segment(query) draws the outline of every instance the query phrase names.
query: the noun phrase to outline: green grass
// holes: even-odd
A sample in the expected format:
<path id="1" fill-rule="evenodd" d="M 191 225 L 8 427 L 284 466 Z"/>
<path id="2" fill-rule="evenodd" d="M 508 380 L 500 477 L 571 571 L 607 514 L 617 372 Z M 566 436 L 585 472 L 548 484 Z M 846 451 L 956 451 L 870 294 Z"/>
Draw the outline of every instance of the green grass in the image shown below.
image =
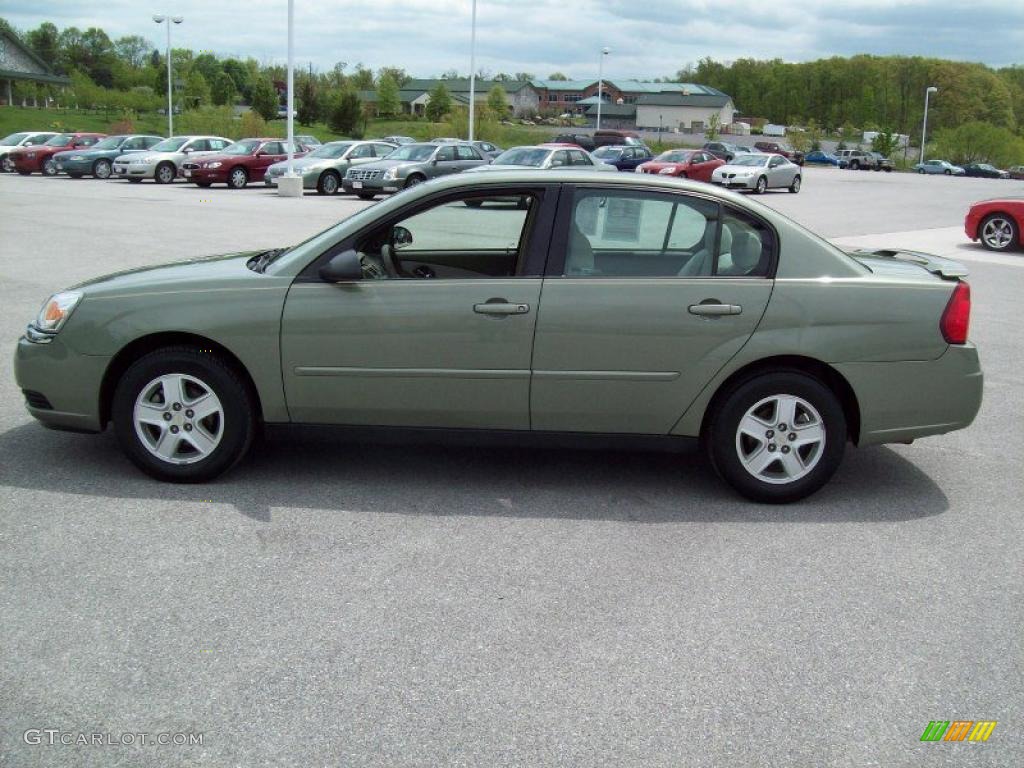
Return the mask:
<path id="1" fill-rule="evenodd" d="M 0 137 L 21 131 L 32 130 L 44 130 L 96 132 L 108 133 L 112 125 L 122 119 L 119 111 L 59 109 L 43 109 L 1 106 L 0 111 Z M 133 121 L 134 132 L 165 135 L 167 126 L 166 117 L 154 113 L 135 117 Z"/>

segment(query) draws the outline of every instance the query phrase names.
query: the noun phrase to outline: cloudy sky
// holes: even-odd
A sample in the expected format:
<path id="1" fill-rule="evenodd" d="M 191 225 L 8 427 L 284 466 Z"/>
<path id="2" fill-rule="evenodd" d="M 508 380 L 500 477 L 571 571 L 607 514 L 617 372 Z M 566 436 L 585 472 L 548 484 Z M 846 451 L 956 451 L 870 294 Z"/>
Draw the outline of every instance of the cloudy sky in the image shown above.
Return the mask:
<path id="1" fill-rule="evenodd" d="M 608 77 L 641 78 L 669 75 L 707 55 L 725 61 L 745 56 L 793 61 L 857 53 L 927 55 L 1005 65 L 1024 62 L 1024 0 L 732 0 L 478 0 L 478 67 L 493 72 L 528 71 L 542 78 L 557 70 L 578 78 L 594 77 L 601 45 L 613 49 L 605 67 Z M 430 76 L 451 69 L 469 72 L 470 0 L 296 0 L 296 50 L 299 63 L 327 70 L 337 62 L 402 66 L 413 75 Z M 287 0 L 2 0 L 0 14 L 20 29 L 33 28 L 46 19 L 60 26 L 102 26 L 110 35 L 141 34 L 162 47 L 162 31 L 150 19 L 154 12 L 181 14 L 186 22 L 173 30 L 177 45 L 268 61 L 285 60 Z"/>

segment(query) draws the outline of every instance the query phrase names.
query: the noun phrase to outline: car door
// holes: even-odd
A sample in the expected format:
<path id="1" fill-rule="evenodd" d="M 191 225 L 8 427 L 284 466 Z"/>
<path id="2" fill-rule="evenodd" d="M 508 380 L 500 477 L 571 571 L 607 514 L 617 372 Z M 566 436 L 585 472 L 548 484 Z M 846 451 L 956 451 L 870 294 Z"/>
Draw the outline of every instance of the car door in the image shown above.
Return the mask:
<path id="1" fill-rule="evenodd" d="M 249 168 L 249 177 L 252 182 L 262 180 L 268 167 L 274 163 L 288 160 L 285 144 L 279 141 L 265 142 L 250 161 Z"/>
<path id="2" fill-rule="evenodd" d="M 319 279 L 316 263 L 296 280 L 289 292 L 282 317 L 282 372 L 291 419 L 298 422 L 417 427 L 463 427 L 525 430 L 529 428 L 530 363 L 535 326 L 557 186 L 515 185 L 487 193 L 443 192 L 396 213 L 332 248 L 321 259 L 353 247 L 362 254 L 365 279 L 335 284 Z"/>
<path id="3" fill-rule="evenodd" d="M 487 161 L 478 149 L 470 145 L 458 145 L 456 149 L 459 171 L 467 170 L 471 168 L 486 164 Z"/>
<path id="4" fill-rule="evenodd" d="M 531 422 L 534 430 L 622 433 L 667 434 L 711 377 L 742 347 L 758 325 L 771 294 L 775 244 L 773 230 L 762 220 L 698 194 L 616 188 L 584 184 L 564 187 L 544 284 L 534 348 L 531 393 Z M 750 268 L 745 272 L 734 265 L 746 258 Z"/>

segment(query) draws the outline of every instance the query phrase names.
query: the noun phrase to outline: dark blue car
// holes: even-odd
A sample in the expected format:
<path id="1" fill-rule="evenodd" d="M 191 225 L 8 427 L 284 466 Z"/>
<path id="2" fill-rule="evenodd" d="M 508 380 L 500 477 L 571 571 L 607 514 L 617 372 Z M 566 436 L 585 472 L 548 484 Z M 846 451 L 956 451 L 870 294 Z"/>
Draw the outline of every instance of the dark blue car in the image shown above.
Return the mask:
<path id="1" fill-rule="evenodd" d="M 620 171 L 633 172 L 641 164 L 653 158 L 651 151 L 645 146 L 608 145 L 597 148 L 592 154 L 597 159 L 607 164 L 615 166 Z"/>
<path id="2" fill-rule="evenodd" d="M 836 155 L 819 150 L 815 150 L 808 153 L 805 157 L 805 162 L 813 164 L 827 164 L 839 167 L 839 159 Z"/>

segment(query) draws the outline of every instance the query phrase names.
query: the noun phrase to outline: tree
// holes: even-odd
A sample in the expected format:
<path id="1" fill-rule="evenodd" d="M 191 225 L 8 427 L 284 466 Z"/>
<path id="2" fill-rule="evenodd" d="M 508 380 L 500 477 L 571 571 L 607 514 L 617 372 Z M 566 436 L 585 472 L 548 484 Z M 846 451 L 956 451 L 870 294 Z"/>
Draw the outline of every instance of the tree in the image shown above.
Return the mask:
<path id="1" fill-rule="evenodd" d="M 273 84 L 269 78 L 265 76 L 258 79 L 252 88 L 251 106 L 260 116 L 269 121 L 277 118 L 280 103 L 278 94 Z"/>
<path id="2" fill-rule="evenodd" d="M 25 41 L 35 54 L 50 66 L 54 68 L 59 68 L 59 33 L 57 27 L 50 22 L 43 22 L 38 28 L 27 33 Z"/>
<path id="3" fill-rule="evenodd" d="M 332 132 L 344 135 L 349 135 L 356 129 L 361 117 L 361 105 L 355 90 L 347 89 L 338 94 L 331 100 L 327 120 L 328 126 Z"/>
<path id="4" fill-rule="evenodd" d="M 387 75 L 391 76 L 400 88 L 412 79 L 403 68 L 390 66 L 388 67 L 383 67 L 378 70 L 378 83 Z"/>
<path id="5" fill-rule="evenodd" d="M 549 75 L 548 79 L 554 81 L 568 81 L 570 78 L 565 74 L 559 71 L 553 73 Z"/>
<path id="6" fill-rule="evenodd" d="M 246 102 L 251 102 L 252 96 L 252 83 L 248 67 L 242 62 L 237 59 L 226 59 L 222 65 L 222 69 L 231 77 L 238 92 Z"/>
<path id="7" fill-rule="evenodd" d="M 306 77 L 301 81 L 298 91 L 298 98 L 297 117 L 301 125 L 310 125 L 320 119 L 322 110 L 315 80 L 311 77 Z"/>
<path id="8" fill-rule="evenodd" d="M 499 84 L 495 84 L 488 93 L 487 98 L 487 105 L 490 111 L 497 117 L 503 117 L 507 115 L 509 110 L 507 91 Z"/>
<path id="9" fill-rule="evenodd" d="M 348 78 L 349 83 L 356 91 L 363 90 L 372 90 L 374 87 L 374 78 L 372 70 L 357 63 L 355 72 Z"/>
<path id="10" fill-rule="evenodd" d="M 399 86 L 390 72 L 385 72 L 379 79 L 377 86 L 377 111 L 379 115 L 386 117 L 391 117 L 401 112 L 401 104 Z"/>
<path id="11" fill-rule="evenodd" d="M 705 136 L 708 141 L 713 141 L 718 138 L 721 126 L 719 113 L 712 113 L 709 119 L 707 127 L 705 132 Z"/>
<path id="12" fill-rule="evenodd" d="M 151 43 L 141 36 L 137 35 L 121 36 L 115 41 L 114 46 L 117 56 L 129 67 L 135 69 L 141 69 L 144 65 L 148 54 L 152 47 Z"/>
<path id="13" fill-rule="evenodd" d="M 237 90 L 234 81 L 228 73 L 222 70 L 216 74 L 211 87 L 211 97 L 213 104 L 218 106 L 231 105 L 234 103 L 237 97 Z"/>
<path id="14" fill-rule="evenodd" d="M 429 99 L 425 110 L 427 118 L 433 122 L 441 122 L 444 118 L 451 110 L 451 99 L 448 91 L 443 82 L 439 82 L 429 93 Z"/>
<path id="15" fill-rule="evenodd" d="M 936 155 L 948 158 L 955 163 L 986 162 L 1002 167 L 1024 162 L 1024 140 L 1006 128 L 979 121 L 971 121 L 954 128 L 940 129 L 935 136 L 934 145 Z"/>
<path id="16" fill-rule="evenodd" d="M 183 96 L 183 107 L 186 109 L 195 109 L 210 102 L 211 98 L 211 91 L 206 79 L 199 70 L 193 70 L 189 75 L 187 79 Z"/>
<path id="17" fill-rule="evenodd" d="M 871 142 L 871 147 L 874 152 L 877 152 L 887 157 L 891 156 L 898 148 L 899 138 L 896 133 L 883 130 L 877 133 L 873 138 Z"/>

